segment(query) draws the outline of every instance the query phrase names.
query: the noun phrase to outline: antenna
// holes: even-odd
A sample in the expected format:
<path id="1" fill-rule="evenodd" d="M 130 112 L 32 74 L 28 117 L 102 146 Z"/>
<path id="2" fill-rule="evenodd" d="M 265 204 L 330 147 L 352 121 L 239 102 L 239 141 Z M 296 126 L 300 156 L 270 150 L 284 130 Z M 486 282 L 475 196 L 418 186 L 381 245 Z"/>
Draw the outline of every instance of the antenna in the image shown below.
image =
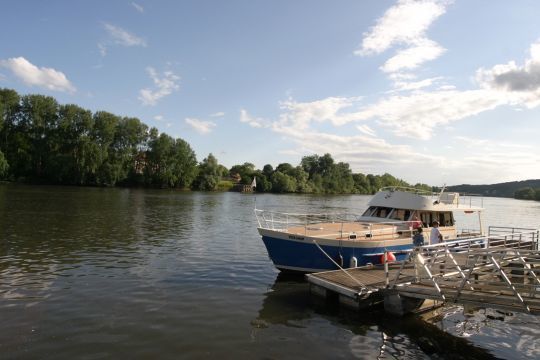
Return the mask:
<path id="1" fill-rule="evenodd" d="M 446 187 L 446 183 L 445 185 L 444 183 L 439 194 L 437 202 L 440 203 L 441 198 L 444 191 Z"/>

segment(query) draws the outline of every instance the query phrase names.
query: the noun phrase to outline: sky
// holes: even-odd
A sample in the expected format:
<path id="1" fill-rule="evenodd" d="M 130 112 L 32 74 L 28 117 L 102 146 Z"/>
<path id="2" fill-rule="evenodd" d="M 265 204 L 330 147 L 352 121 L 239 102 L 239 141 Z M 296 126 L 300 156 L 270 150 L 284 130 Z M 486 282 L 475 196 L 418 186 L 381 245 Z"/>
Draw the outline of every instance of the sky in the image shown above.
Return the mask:
<path id="1" fill-rule="evenodd" d="M 75 104 L 93 111 L 103 110 L 122 116 L 135 117 L 167 134 L 184 139 L 191 145 L 200 161 L 211 153 L 226 167 L 250 162 L 260 169 L 266 164 L 299 164 L 303 156 L 330 153 L 335 160 L 349 163 L 354 172 L 393 175 L 410 183 L 425 183 L 430 185 L 485 184 L 540 178 L 540 2 L 535 0 L 507 1 L 464 0 L 334 1 L 310 0 L 186 0 L 136 1 L 0 0 L 0 87 L 14 89 L 20 94 L 40 94 L 52 96 L 62 104 Z"/>

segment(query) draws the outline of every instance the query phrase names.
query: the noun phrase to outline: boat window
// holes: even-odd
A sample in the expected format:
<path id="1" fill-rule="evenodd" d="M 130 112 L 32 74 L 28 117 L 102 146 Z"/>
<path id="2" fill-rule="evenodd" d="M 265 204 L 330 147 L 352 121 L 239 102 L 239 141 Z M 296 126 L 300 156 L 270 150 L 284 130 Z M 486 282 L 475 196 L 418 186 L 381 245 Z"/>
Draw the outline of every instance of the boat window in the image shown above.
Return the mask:
<path id="1" fill-rule="evenodd" d="M 441 212 L 443 213 L 439 213 L 439 222 L 441 225 L 442 226 L 453 226 L 454 224 L 452 213 L 453 212 Z"/>
<path id="2" fill-rule="evenodd" d="M 377 207 L 373 214 L 371 216 L 382 218 L 386 218 L 390 212 L 391 212 L 392 208 L 384 207 Z"/>
<path id="3" fill-rule="evenodd" d="M 431 227 L 432 221 L 432 214 L 429 212 L 421 212 L 420 215 L 420 220 L 422 221 L 423 227 Z"/>
<path id="4" fill-rule="evenodd" d="M 385 218 L 390 214 L 393 209 L 392 208 L 384 207 L 371 206 L 364 212 L 363 216 Z"/>
<path id="5" fill-rule="evenodd" d="M 374 206 L 370 206 L 363 214 L 362 216 L 372 216 L 373 212 L 375 211 L 377 207 Z"/>
<path id="6" fill-rule="evenodd" d="M 391 212 L 390 218 L 395 220 L 404 221 L 409 218 L 410 214 L 410 210 L 398 209 L 393 209 L 392 214 Z"/>

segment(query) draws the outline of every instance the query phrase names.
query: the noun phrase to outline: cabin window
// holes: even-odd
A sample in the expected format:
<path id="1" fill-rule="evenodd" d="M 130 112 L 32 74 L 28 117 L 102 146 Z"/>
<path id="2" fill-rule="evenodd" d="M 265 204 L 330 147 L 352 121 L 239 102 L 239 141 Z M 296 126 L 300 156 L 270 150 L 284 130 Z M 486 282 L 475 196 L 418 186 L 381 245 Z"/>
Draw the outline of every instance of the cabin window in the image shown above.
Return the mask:
<path id="1" fill-rule="evenodd" d="M 362 217 L 363 216 L 372 216 L 377 207 L 371 206 L 363 213 Z"/>
<path id="2" fill-rule="evenodd" d="M 431 225 L 431 216 L 429 212 L 421 212 L 420 215 L 420 219 L 422 223 L 423 227 L 430 227 Z"/>
<path id="3" fill-rule="evenodd" d="M 400 221 L 404 221 L 408 219 L 410 216 L 410 210 L 398 209 L 394 209 L 391 214 L 390 217 L 392 219 Z"/>
<path id="4" fill-rule="evenodd" d="M 374 215 L 376 217 L 382 218 L 386 218 L 389 214 L 391 212 L 392 208 L 382 207 L 378 207 Z"/>
<path id="5" fill-rule="evenodd" d="M 439 222 L 441 226 L 452 226 L 454 225 L 454 221 L 452 212 L 443 212 L 439 213 Z"/>
<path id="6" fill-rule="evenodd" d="M 364 212 L 363 216 L 386 218 L 391 211 L 393 210 L 392 208 L 384 207 L 380 207 L 372 206 L 374 207 L 370 207 Z"/>

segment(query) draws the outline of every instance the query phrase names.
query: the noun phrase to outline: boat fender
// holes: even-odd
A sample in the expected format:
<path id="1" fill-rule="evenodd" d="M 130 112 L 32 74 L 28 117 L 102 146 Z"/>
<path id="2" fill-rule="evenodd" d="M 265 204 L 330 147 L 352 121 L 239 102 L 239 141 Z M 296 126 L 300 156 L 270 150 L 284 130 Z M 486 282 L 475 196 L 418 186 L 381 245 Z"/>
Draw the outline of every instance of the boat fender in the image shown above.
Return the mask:
<path id="1" fill-rule="evenodd" d="M 387 263 L 388 262 L 395 262 L 396 260 L 396 259 L 395 255 L 391 252 L 386 252 L 384 255 L 383 253 L 380 257 L 380 261 L 383 265 L 385 261 L 385 254 L 386 254 Z"/>
<path id="2" fill-rule="evenodd" d="M 336 263 L 341 267 L 343 267 L 343 256 L 340 254 L 339 253 L 336 257 Z"/>
<path id="3" fill-rule="evenodd" d="M 353 256 L 353 257 L 350 258 L 350 268 L 356 268 L 358 266 L 358 262 L 357 258 Z"/>

